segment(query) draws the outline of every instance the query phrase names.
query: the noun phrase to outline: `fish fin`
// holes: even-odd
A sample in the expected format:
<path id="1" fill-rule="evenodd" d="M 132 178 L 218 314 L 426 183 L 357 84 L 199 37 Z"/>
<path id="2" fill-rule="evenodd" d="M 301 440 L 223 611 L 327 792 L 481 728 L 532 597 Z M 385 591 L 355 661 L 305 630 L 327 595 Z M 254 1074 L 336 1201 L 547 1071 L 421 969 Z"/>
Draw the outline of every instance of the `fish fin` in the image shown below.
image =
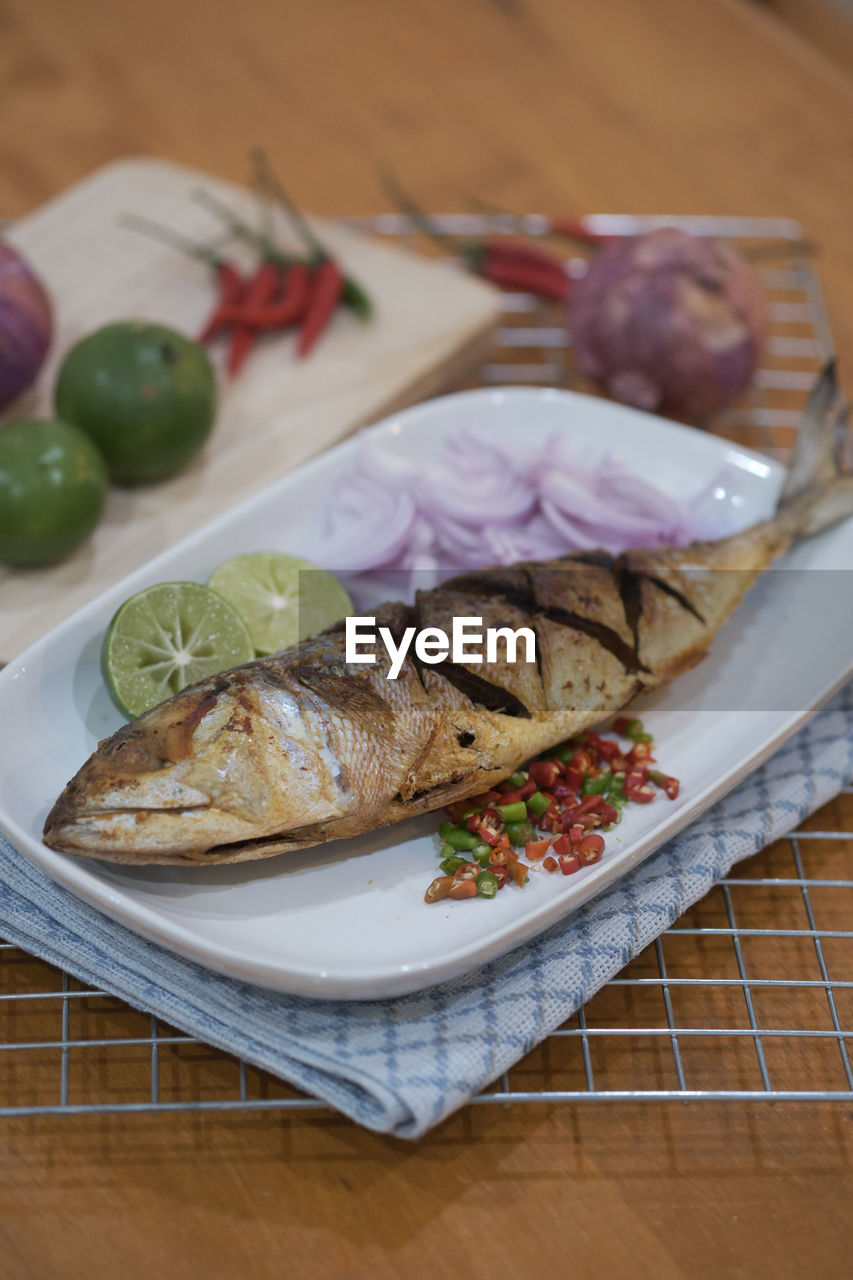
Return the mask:
<path id="1" fill-rule="evenodd" d="M 781 497 L 781 505 L 791 502 L 796 496 L 818 484 L 828 485 L 837 475 L 837 418 L 830 414 L 838 397 L 837 362 L 833 356 L 825 364 L 812 389 L 798 429 L 795 449 Z"/>
<path id="2" fill-rule="evenodd" d="M 834 413 L 839 396 L 836 361 L 833 356 L 824 366 L 812 390 L 799 427 L 794 454 L 780 500 L 779 515 L 786 526 L 797 537 L 816 533 L 853 514 L 853 475 L 839 475 L 839 461 L 848 411 L 845 403 Z"/>

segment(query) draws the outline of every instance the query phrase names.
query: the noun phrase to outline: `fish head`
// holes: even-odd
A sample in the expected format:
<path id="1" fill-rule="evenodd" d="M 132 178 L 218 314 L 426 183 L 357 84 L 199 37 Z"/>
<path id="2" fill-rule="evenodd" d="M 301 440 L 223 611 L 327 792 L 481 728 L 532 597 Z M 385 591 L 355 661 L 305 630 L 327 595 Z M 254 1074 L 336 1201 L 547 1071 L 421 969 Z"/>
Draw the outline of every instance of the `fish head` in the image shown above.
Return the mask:
<path id="1" fill-rule="evenodd" d="M 345 776 L 328 745 L 322 721 L 303 694 L 283 681 L 268 681 L 261 671 L 250 667 L 201 683 L 144 714 L 103 741 L 63 791 L 46 820 L 44 842 L 59 850 L 127 862 L 196 862 L 225 845 L 257 840 L 342 816 L 354 801 Z"/>

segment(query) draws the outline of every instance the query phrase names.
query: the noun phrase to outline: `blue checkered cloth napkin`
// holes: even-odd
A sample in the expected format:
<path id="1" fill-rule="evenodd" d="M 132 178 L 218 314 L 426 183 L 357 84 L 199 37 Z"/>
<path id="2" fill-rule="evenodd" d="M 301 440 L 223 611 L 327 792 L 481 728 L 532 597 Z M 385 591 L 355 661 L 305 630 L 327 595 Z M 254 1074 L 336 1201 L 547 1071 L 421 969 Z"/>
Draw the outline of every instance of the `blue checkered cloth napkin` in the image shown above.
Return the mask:
<path id="1" fill-rule="evenodd" d="M 141 938 L 57 886 L 0 838 L 0 932 L 11 942 L 183 1030 L 290 1081 L 368 1127 L 411 1139 L 424 1133 L 511 1066 L 562 1022 L 726 873 L 732 865 L 788 831 L 848 784 L 853 774 L 853 687 L 852 683 L 762 767 L 691 826 L 605 894 L 535 940 L 465 977 L 408 997 L 376 1002 L 325 1002 L 277 994 L 220 976 Z"/>

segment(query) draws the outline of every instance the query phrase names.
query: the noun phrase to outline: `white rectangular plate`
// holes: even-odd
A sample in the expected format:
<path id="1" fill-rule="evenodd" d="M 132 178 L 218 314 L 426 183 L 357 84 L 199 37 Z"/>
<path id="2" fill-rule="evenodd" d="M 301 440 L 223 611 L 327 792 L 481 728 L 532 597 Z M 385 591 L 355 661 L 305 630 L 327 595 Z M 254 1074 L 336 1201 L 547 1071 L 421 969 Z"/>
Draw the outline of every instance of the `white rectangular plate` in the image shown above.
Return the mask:
<path id="1" fill-rule="evenodd" d="M 840 685 L 853 669 L 853 599 L 838 591 L 832 610 L 815 619 L 815 573 L 768 572 L 717 638 L 711 657 L 673 686 L 644 700 L 642 711 L 659 745 L 660 766 L 683 781 L 680 799 L 630 807 L 622 824 L 608 837 L 604 860 L 572 877 L 533 875 L 523 891 L 511 886 L 494 900 L 424 906 L 423 892 L 436 870 L 437 816 L 422 818 L 355 839 L 253 863 L 207 868 L 128 868 L 66 856 L 46 848 L 40 838 L 44 817 L 65 783 L 102 738 L 121 724 L 100 680 L 98 657 L 102 633 L 116 607 L 130 594 L 158 580 L 205 577 L 224 558 L 243 551 L 277 548 L 310 557 L 319 537 L 327 494 L 354 463 L 358 437 L 301 467 L 167 551 L 81 609 L 0 672 L 0 827 L 21 852 L 58 881 L 128 927 L 217 971 L 273 989 L 323 998 L 378 999 L 406 993 L 467 972 L 535 935 L 616 881 L 760 763 Z M 474 424 L 492 431 L 497 441 L 527 449 L 556 432 L 592 451 L 612 449 L 631 467 L 675 494 L 693 493 L 726 462 L 735 468 L 742 523 L 749 524 L 772 512 L 784 473 L 778 465 L 712 436 L 594 398 L 553 390 L 509 388 L 461 393 L 409 409 L 369 429 L 371 437 L 407 458 L 427 462 L 459 428 Z M 852 520 L 796 548 L 785 560 L 785 568 L 841 571 L 853 561 Z"/>

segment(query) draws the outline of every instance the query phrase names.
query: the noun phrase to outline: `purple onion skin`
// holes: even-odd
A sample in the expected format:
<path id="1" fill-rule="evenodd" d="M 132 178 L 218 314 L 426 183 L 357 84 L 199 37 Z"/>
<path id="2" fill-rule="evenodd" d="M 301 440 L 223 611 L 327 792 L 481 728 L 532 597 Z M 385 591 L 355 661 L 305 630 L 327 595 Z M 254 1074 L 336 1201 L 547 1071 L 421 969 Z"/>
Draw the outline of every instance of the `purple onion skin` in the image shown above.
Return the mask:
<path id="1" fill-rule="evenodd" d="M 21 255 L 7 243 L 0 239 L 0 411 L 35 382 L 51 343 L 53 327 L 51 302 L 43 286 Z"/>
<path id="2" fill-rule="evenodd" d="M 731 403 L 749 383 L 757 366 L 766 329 L 766 303 L 752 268 L 725 242 L 689 234 L 676 228 L 662 228 L 645 234 L 612 241 L 595 255 L 584 278 L 577 283 L 570 302 L 573 337 L 579 368 L 616 398 L 639 408 L 697 422 Z"/>

